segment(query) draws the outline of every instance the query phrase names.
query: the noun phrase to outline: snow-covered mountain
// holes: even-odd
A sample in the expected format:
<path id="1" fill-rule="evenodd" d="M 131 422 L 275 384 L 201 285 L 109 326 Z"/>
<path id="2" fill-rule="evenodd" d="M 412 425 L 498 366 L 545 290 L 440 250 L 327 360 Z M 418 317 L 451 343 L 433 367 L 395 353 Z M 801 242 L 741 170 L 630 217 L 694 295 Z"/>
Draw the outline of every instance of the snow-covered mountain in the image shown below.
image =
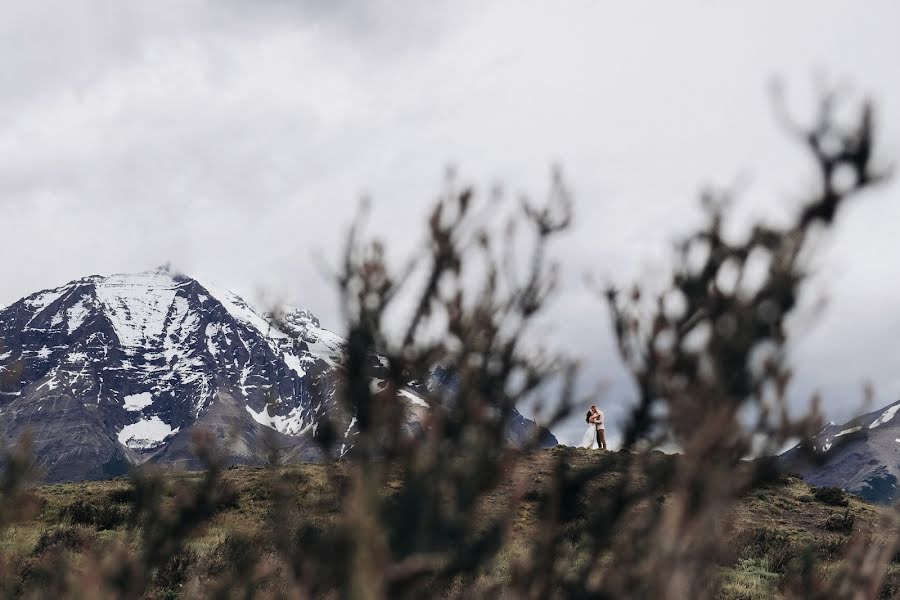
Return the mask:
<path id="1" fill-rule="evenodd" d="M 785 471 L 797 473 L 812 485 L 839 487 L 874 502 L 892 504 L 900 500 L 900 488 L 898 484 L 900 473 L 900 400 L 881 409 L 862 415 L 840 426 L 832 422 L 819 431 L 813 441 L 812 451 L 818 460 L 809 460 L 807 451 L 799 445 L 785 452 L 778 458 Z"/>
<path id="2" fill-rule="evenodd" d="M 315 438 L 324 419 L 337 424 L 341 451 L 352 446 L 352 415 L 342 415 L 335 396 L 343 355 L 343 339 L 322 327 L 308 311 L 289 308 L 276 325 L 237 296 L 210 284 L 162 270 L 129 275 L 93 276 L 33 294 L 0 311 L 0 427 L 6 444 L 31 431 L 35 455 L 51 481 L 102 478 L 122 474 L 132 465 L 148 461 L 188 468 L 199 466 L 191 450 L 191 437 L 198 428 L 212 433 L 227 463 L 263 464 L 277 451 L 283 461 L 324 459 Z M 408 389 L 399 396 L 409 402 L 409 425 L 412 431 L 428 404 Z M 511 437 L 516 438 L 535 425 L 523 417 L 512 426 Z"/>

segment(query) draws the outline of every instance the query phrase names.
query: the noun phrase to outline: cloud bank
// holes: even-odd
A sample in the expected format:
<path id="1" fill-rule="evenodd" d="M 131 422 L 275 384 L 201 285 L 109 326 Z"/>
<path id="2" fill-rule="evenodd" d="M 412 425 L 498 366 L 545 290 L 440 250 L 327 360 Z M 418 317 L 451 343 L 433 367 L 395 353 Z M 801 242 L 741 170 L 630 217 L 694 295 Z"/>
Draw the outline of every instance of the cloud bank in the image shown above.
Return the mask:
<path id="1" fill-rule="evenodd" d="M 630 389 L 615 357 L 603 305 L 584 284 L 585 272 L 605 281 L 659 280 L 671 240 L 698 221 L 697 190 L 705 184 L 738 185 L 735 230 L 760 217 L 779 219 L 789 215 L 808 191 L 812 166 L 776 125 L 766 88 L 774 75 L 786 81 L 791 110 L 800 117 L 811 113 L 816 73 L 878 102 L 885 162 L 900 157 L 900 41 L 895 30 L 900 11 L 894 2 L 820 2 L 731 4 L 693 1 L 654 3 L 462 1 L 444 3 L 208 0 L 146 2 L 85 0 L 54 4 L 7 2 L 0 26 L 0 196 L 7 261 L 0 287 L 0 304 L 87 274 L 137 271 L 170 261 L 183 271 L 218 280 L 252 298 L 279 299 L 310 308 L 328 325 L 339 327 L 334 293 L 313 256 L 336 257 L 361 195 L 373 198 L 372 231 L 387 238 L 396 257 L 414 249 L 427 206 L 439 191 L 445 166 L 456 165 L 462 178 L 485 190 L 502 184 L 510 195 L 543 193 L 551 164 L 560 164 L 577 197 L 578 225 L 556 251 L 565 263 L 563 294 L 554 308 L 552 342 L 586 357 L 587 379 L 612 383 L 605 407 L 612 423 L 624 416 Z M 816 326 L 803 333 L 795 349 L 797 406 L 818 389 L 836 421 L 858 409 L 863 380 L 872 379 L 882 404 L 900 397 L 900 289 L 895 228 L 900 219 L 896 180 L 848 207 L 838 230 L 822 242 L 809 297 L 828 296 L 829 308 Z M 582 426 L 576 417 L 558 433 L 568 442 L 579 439 Z"/>

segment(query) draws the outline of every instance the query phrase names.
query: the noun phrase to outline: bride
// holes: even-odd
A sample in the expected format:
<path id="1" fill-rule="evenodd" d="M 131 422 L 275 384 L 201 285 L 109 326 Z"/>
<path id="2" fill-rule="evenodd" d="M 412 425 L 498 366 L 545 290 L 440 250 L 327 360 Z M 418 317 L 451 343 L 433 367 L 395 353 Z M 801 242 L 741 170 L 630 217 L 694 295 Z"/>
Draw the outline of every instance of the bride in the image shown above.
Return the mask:
<path id="1" fill-rule="evenodd" d="M 587 431 L 585 433 L 579 446 L 581 448 L 591 449 L 595 450 L 599 449 L 599 445 L 597 441 L 596 428 L 593 423 L 589 423 Z"/>
<path id="2" fill-rule="evenodd" d="M 588 423 L 588 427 L 583 437 L 579 447 L 589 449 L 599 449 L 597 429 L 597 419 L 600 415 L 599 412 L 595 406 L 592 405 L 586 416 L 586 422 Z"/>

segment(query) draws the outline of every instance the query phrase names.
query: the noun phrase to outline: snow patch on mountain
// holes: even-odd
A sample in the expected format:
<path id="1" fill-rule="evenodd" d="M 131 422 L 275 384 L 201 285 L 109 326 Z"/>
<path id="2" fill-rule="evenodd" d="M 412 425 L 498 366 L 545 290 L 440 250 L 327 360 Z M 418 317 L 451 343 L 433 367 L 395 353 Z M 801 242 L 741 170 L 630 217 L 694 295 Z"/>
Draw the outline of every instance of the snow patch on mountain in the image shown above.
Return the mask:
<path id="1" fill-rule="evenodd" d="M 843 430 L 837 434 L 836 433 L 835 437 L 839 437 L 845 435 L 857 432 L 857 431 L 861 430 L 861 426 L 857 426 Z"/>
<path id="2" fill-rule="evenodd" d="M 71 352 L 66 355 L 65 360 L 66 363 L 73 364 L 82 363 L 88 361 L 89 359 L 88 355 L 84 352 Z"/>
<path id="3" fill-rule="evenodd" d="M 89 306 L 91 302 L 89 296 L 83 296 L 79 302 L 65 311 L 65 320 L 67 324 L 67 330 L 69 335 L 73 334 L 84 322 L 90 312 Z M 62 312 L 56 316 L 63 320 Z"/>
<path id="4" fill-rule="evenodd" d="M 125 410 L 130 411 L 141 411 L 142 409 L 152 405 L 153 401 L 152 394 L 149 392 L 143 392 L 141 393 L 125 396 L 124 403 Z"/>
<path id="5" fill-rule="evenodd" d="M 397 396 L 405 399 L 414 404 L 425 408 L 429 407 L 428 403 L 419 395 L 408 389 L 401 389 L 397 392 Z M 378 394 L 385 390 L 388 384 L 384 379 L 376 378 L 371 378 L 369 387 L 370 391 L 373 395 Z"/>
<path id="6" fill-rule="evenodd" d="M 55 372 L 53 372 L 49 378 L 36 389 L 40 390 L 46 387 L 49 392 L 59 387 L 59 383 L 55 377 Z"/>
<path id="7" fill-rule="evenodd" d="M 25 329 L 48 307 L 61 297 L 69 289 L 68 285 L 54 290 L 46 290 L 33 295 L 25 300 L 24 304 L 33 311 L 31 319 L 25 324 Z"/>
<path id="8" fill-rule="evenodd" d="M 216 357 L 218 353 L 218 349 L 214 340 L 216 335 L 222 330 L 219 325 L 215 323 L 208 323 L 205 329 L 205 333 L 208 352 L 214 357 Z"/>
<path id="9" fill-rule="evenodd" d="M 284 360 L 286 365 L 292 370 L 300 377 L 304 377 L 306 373 L 302 367 L 302 363 L 299 357 L 293 354 L 285 352 L 283 355 Z"/>
<path id="10" fill-rule="evenodd" d="M 166 273 L 156 272 L 131 275 L 116 275 L 99 280 L 95 285 L 96 295 L 105 308 L 120 343 L 127 348 L 145 347 L 147 340 L 157 339 L 163 334 L 166 320 L 176 296 L 176 290 L 181 285 Z"/>
<path id="11" fill-rule="evenodd" d="M 873 429 L 889 421 L 894 418 L 900 408 L 900 402 L 890 407 L 881 414 L 868 428 Z"/>
<path id="12" fill-rule="evenodd" d="M 186 298 L 179 296 L 174 299 L 171 305 L 171 312 L 168 318 L 168 323 L 164 340 L 163 351 L 166 363 L 170 364 L 174 362 L 176 358 L 182 358 L 189 354 L 190 350 L 186 348 L 188 340 L 196 333 L 200 320 L 199 315 L 192 311 Z"/>
<path id="13" fill-rule="evenodd" d="M 286 416 L 270 415 L 268 406 L 257 412 L 253 410 L 250 406 L 246 406 L 246 410 L 253 418 L 257 422 L 265 426 L 287 435 L 298 436 L 311 427 L 305 423 L 302 417 L 300 407 L 295 408 Z"/>
<path id="14" fill-rule="evenodd" d="M 398 392 L 398 396 L 403 397 L 413 403 L 413 404 L 427 408 L 429 407 L 428 403 L 424 401 L 421 397 L 411 391 L 403 389 Z"/>
<path id="15" fill-rule="evenodd" d="M 353 428 L 357 421 L 357 417 L 353 416 L 344 434 L 344 439 L 347 440 Z M 341 446 L 341 449 L 339 454 L 343 457 L 353 446 L 352 444 L 348 446 L 345 441 Z"/>
<path id="16" fill-rule="evenodd" d="M 179 428 L 173 428 L 155 415 L 148 418 L 142 419 L 135 423 L 125 426 L 118 434 L 118 441 L 123 445 L 136 450 L 147 450 L 159 446 L 168 437 L 178 432 Z"/>

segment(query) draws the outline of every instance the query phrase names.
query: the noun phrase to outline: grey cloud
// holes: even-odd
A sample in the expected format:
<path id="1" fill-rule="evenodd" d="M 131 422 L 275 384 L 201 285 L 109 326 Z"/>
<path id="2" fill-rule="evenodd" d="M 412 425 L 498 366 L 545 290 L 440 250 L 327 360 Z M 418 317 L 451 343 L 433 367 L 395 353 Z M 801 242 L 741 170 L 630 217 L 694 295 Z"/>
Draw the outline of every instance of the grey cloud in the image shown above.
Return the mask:
<path id="1" fill-rule="evenodd" d="M 211 277 L 253 298 L 261 293 L 308 307 L 336 327 L 335 297 L 312 253 L 335 257 L 361 194 L 373 197 L 372 232 L 388 239 L 393 256 L 402 256 L 419 242 L 420 225 L 448 161 L 482 190 L 502 182 L 511 195 L 546 190 L 548 165 L 560 161 L 576 194 L 579 221 L 557 250 L 566 274 L 549 339 L 586 358 L 585 388 L 609 380 L 608 412 L 614 422 L 625 415 L 630 386 L 613 352 L 605 309 L 583 286 L 583 273 L 614 282 L 659 281 L 671 240 L 697 222 L 696 191 L 703 183 L 749 182 L 737 199 L 736 230 L 752 217 L 789 215 L 807 189 L 810 165 L 774 122 L 765 89 L 772 74 L 784 75 L 794 113 L 811 106 L 810 72 L 823 67 L 879 99 L 886 160 L 900 156 L 900 43 L 893 28 L 900 10 L 893 2 L 873 2 L 866 13 L 843 1 L 733 7 L 694 1 L 646 8 L 584 1 L 552 6 L 533 2 L 267 2 L 202 0 L 145 2 L 88 0 L 54 4 L 6 2 L 0 28 L 0 188 L 6 247 L 15 249 L 0 286 L 0 303 L 90 273 L 140 270 L 170 261 L 186 272 Z M 832 307 L 797 347 L 797 404 L 822 387 L 827 409 L 846 414 L 866 371 L 887 402 L 900 393 L 895 369 L 900 325 L 891 315 L 900 301 L 894 226 L 900 219 L 896 181 L 854 204 L 824 247 L 815 287 L 833 297 Z M 581 436 L 577 418 L 564 428 L 566 440 Z"/>

